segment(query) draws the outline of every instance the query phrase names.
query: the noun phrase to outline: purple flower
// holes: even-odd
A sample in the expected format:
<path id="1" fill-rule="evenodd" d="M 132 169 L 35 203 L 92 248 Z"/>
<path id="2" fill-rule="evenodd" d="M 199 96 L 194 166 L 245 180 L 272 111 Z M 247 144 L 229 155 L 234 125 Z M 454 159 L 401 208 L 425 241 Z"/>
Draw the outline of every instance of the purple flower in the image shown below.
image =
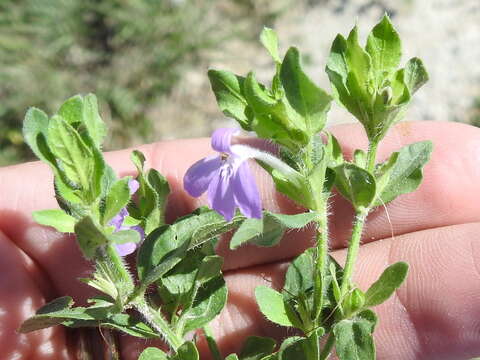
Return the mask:
<path id="1" fill-rule="evenodd" d="M 238 130 L 227 128 L 221 128 L 212 133 L 211 146 L 220 154 L 213 156 L 207 157 L 193 164 L 187 171 L 184 177 L 184 188 L 192 197 L 198 197 L 207 190 L 209 206 L 222 215 L 228 221 L 232 220 L 237 206 L 246 217 L 253 218 L 261 218 L 262 210 L 259 192 L 247 160 L 254 157 L 254 153 L 259 151 L 244 145 L 231 145 L 232 137 Z"/>
<path id="2" fill-rule="evenodd" d="M 109 224 L 115 228 L 114 232 L 125 230 L 133 230 L 137 231 L 140 235 L 142 241 L 145 237 L 144 229 L 139 226 L 124 226 L 123 224 L 125 219 L 129 214 L 127 208 L 122 208 L 116 216 L 112 218 Z M 130 254 L 134 252 L 137 248 L 137 244 L 133 242 L 130 242 L 122 244 L 115 244 L 117 250 L 120 256 L 125 256 Z M 131 196 L 138 190 L 139 186 L 139 182 L 133 179 L 128 182 L 128 184 Z"/>

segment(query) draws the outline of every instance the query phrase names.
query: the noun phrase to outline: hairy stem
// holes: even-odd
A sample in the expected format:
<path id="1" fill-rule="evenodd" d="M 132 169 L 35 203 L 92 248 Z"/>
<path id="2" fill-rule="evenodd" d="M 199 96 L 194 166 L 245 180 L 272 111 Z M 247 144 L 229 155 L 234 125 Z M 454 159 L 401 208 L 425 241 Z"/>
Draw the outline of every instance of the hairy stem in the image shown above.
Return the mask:
<path id="1" fill-rule="evenodd" d="M 350 285 L 353 272 L 359 248 L 361 237 L 367 214 L 366 212 L 357 212 L 352 231 L 352 235 L 349 244 L 347 255 L 340 292 L 342 299 L 348 291 Z"/>
<path id="2" fill-rule="evenodd" d="M 177 336 L 168 323 L 163 317 L 160 311 L 154 309 L 148 304 L 144 298 L 137 298 L 133 304 L 135 308 L 144 318 L 162 337 L 169 346 L 172 349 L 176 352 L 178 348 L 182 345 L 183 339 Z"/>
<path id="3" fill-rule="evenodd" d="M 323 301 L 326 290 L 324 278 L 327 270 L 328 250 L 328 222 L 326 205 L 323 205 L 323 209 L 321 209 L 317 220 L 316 239 L 316 256 L 314 286 L 314 292 L 315 326 L 319 326 L 321 312 L 323 307 Z"/>
<path id="4" fill-rule="evenodd" d="M 366 218 L 370 209 L 365 209 L 357 211 L 350 240 L 348 250 L 341 287 L 341 294 L 342 298 L 345 296 L 351 283 L 351 279 L 359 249 L 361 237 Z M 367 164 L 366 170 L 373 173 L 375 167 L 376 155 L 378 147 L 378 142 L 374 141 L 375 142 L 370 142 L 367 157 Z"/>
<path id="5" fill-rule="evenodd" d="M 379 143 L 375 141 L 370 143 L 367 155 L 367 164 L 366 170 L 372 173 L 374 171 L 375 167 L 376 156 Z"/>

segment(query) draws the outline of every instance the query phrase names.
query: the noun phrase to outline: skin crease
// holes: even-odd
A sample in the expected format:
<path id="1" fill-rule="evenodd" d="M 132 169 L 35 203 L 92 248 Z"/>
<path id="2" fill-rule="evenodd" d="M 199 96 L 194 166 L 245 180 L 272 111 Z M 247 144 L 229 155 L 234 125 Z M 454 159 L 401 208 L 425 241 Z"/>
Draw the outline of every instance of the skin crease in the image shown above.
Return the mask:
<path id="1" fill-rule="evenodd" d="M 375 335 L 378 359 L 467 359 L 480 355 L 480 185 L 480 129 L 456 123 L 426 122 L 397 124 L 380 147 L 378 161 L 385 159 L 390 153 L 409 143 L 428 139 L 434 142 L 432 161 L 426 166 L 424 182 L 416 192 L 402 196 L 387 206 L 388 214 L 382 207 L 370 214 L 357 265 L 355 280 L 364 291 L 373 283 L 388 264 L 402 260 L 410 263 L 410 272 L 406 282 L 392 299 L 376 308 L 380 320 Z M 89 275 L 91 267 L 80 255 L 73 238 L 35 224 L 31 218 L 31 211 L 58 207 L 53 196 L 52 176 L 45 164 L 27 163 L 0 169 L 0 255 L 0 353 L 3 359 L 74 359 L 73 352 L 68 350 L 66 333 L 61 326 L 24 335 L 15 332 L 23 320 L 31 316 L 38 307 L 57 296 L 68 294 L 80 305 L 95 292 L 75 279 Z M 278 248 L 262 249 L 246 246 L 234 252 L 229 252 L 227 241 L 220 244 L 218 251 L 225 259 L 225 277 L 229 287 L 229 302 L 223 313 L 211 324 L 224 355 L 237 351 L 246 335 L 283 337 L 293 334 L 267 322 L 258 311 L 253 296 L 254 287 L 263 283 L 280 289 L 286 267 L 285 262 L 313 244 L 311 229 L 290 232 Z M 205 203 L 205 199 L 192 199 L 182 189 L 182 178 L 187 168 L 197 160 L 213 152 L 206 139 L 174 141 L 142 146 L 149 166 L 154 167 L 167 176 L 173 191 L 169 200 L 168 217 L 169 222 Z M 335 257 L 342 262 L 345 257 L 345 243 L 351 229 L 352 209 L 339 195 L 333 195 L 330 211 L 330 243 Z M 273 190 L 271 180 L 258 166 L 255 170 L 260 186 L 264 208 L 293 214 L 301 210 Z M 366 148 L 366 141 L 362 129 L 356 125 L 342 125 L 330 129 L 343 145 L 347 158 L 355 148 Z M 107 161 L 122 175 L 134 175 L 134 167 L 128 159 L 130 150 L 106 154 Z M 120 344 L 123 357 L 128 360 L 137 358 L 140 350 L 153 343 L 121 336 Z M 203 359 L 210 358 L 200 335 L 199 342 Z"/>

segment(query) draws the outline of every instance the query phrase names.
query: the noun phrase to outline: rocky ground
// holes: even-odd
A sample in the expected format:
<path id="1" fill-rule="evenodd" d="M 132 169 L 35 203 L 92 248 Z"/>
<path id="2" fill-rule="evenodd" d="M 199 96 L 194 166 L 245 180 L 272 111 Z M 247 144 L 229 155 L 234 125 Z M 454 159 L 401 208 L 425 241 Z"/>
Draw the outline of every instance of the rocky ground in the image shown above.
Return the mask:
<path id="1" fill-rule="evenodd" d="M 430 82 L 416 94 L 415 100 L 406 116 L 409 120 L 469 121 L 474 111 L 473 104 L 480 95 L 480 2 L 476 0 L 387 0 L 377 1 L 355 0 L 311 0 L 296 6 L 295 1 L 285 4 L 284 12 L 275 21 L 274 28 L 278 31 L 283 51 L 290 45 L 295 45 L 301 50 L 308 73 L 323 87 L 329 90 L 328 80 L 324 72 L 326 58 L 331 43 L 337 33 L 346 34 L 356 22 L 359 26 L 361 38 L 365 39 L 369 30 L 381 17 L 385 11 L 389 13 L 403 41 L 404 61 L 416 55 L 423 60 L 430 74 Z M 218 110 L 206 76 L 206 70 L 210 68 L 227 69 L 243 75 L 253 68 L 260 79 L 266 80 L 271 76 L 273 67 L 268 56 L 255 44 L 245 45 L 232 41 L 222 54 L 212 54 L 208 62 L 191 69 L 188 74 L 175 90 L 170 98 L 162 102 L 153 115 L 157 118 L 158 137 L 163 139 L 209 135 L 213 128 L 231 123 Z M 334 106 L 330 116 L 330 124 L 353 121 L 351 116 L 338 106 Z"/>

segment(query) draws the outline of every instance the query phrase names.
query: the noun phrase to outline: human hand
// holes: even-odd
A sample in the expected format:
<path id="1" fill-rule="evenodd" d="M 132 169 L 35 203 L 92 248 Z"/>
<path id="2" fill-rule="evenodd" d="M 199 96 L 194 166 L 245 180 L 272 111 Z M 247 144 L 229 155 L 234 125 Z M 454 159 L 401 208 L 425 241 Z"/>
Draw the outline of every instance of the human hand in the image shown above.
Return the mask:
<path id="1" fill-rule="evenodd" d="M 475 264 L 480 255 L 480 193 L 477 189 L 480 182 L 480 129 L 452 123 L 425 122 L 421 123 L 402 123 L 396 127 L 382 144 L 379 157 L 412 142 L 429 139 L 435 146 L 431 162 L 425 167 L 425 181 L 417 191 L 401 197 L 387 206 L 371 213 L 363 236 L 356 281 L 361 289 L 367 289 L 387 265 L 400 260 L 408 261 L 411 270 L 406 282 L 398 291 L 396 296 L 378 307 L 379 324 L 375 334 L 379 359 L 467 359 L 480 353 L 480 265 Z M 63 327 L 57 327 L 27 334 L 19 334 L 14 331 L 44 303 L 57 296 L 69 294 L 80 304 L 92 294 L 91 288 L 75 280 L 91 272 L 91 265 L 82 258 L 73 239 L 36 224 L 30 219 L 32 211 L 56 207 L 50 170 L 41 163 L 29 163 L 1 169 L 2 195 L 0 199 L 0 320 L 0 352 L 5 359 L 74 359 L 71 344 Z M 224 355 L 237 350 L 247 335 L 286 336 L 285 331 L 266 321 L 257 309 L 253 294 L 254 287 L 271 280 L 273 288 L 282 286 L 286 261 L 312 245 L 312 234 L 307 230 L 300 232 L 290 232 L 278 247 L 266 249 L 245 246 L 232 253 L 225 242 L 219 245 L 218 252 L 225 257 L 225 278 L 229 286 L 229 302 L 221 316 L 211 323 Z M 168 178 L 173 190 L 169 202 L 169 220 L 189 212 L 200 205 L 201 200 L 192 199 L 183 191 L 182 182 L 183 174 L 190 165 L 210 152 L 207 140 L 182 140 L 143 146 L 148 166 L 157 168 Z M 337 195 L 333 200 L 330 218 L 332 255 L 341 261 L 345 256 L 344 246 L 350 234 L 352 211 L 349 204 Z M 258 177 L 265 207 L 270 210 L 291 213 L 299 210 L 281 195 L 276 194 L 269 178 L 258 169 Z M 366 141 L 359 126 L 347 125 L 330 129 L 346 149 L 366 147 Z M 106 154 L 107 161 L 122 175 L 134 174 L 134 168 L 128 159 L 129 150 Z M 121 351 L 125 359 L 136 359 L 143 348 L 152 344 L 121 335 Z M 208 353 L 203 343 L 205 358 Z"/>

